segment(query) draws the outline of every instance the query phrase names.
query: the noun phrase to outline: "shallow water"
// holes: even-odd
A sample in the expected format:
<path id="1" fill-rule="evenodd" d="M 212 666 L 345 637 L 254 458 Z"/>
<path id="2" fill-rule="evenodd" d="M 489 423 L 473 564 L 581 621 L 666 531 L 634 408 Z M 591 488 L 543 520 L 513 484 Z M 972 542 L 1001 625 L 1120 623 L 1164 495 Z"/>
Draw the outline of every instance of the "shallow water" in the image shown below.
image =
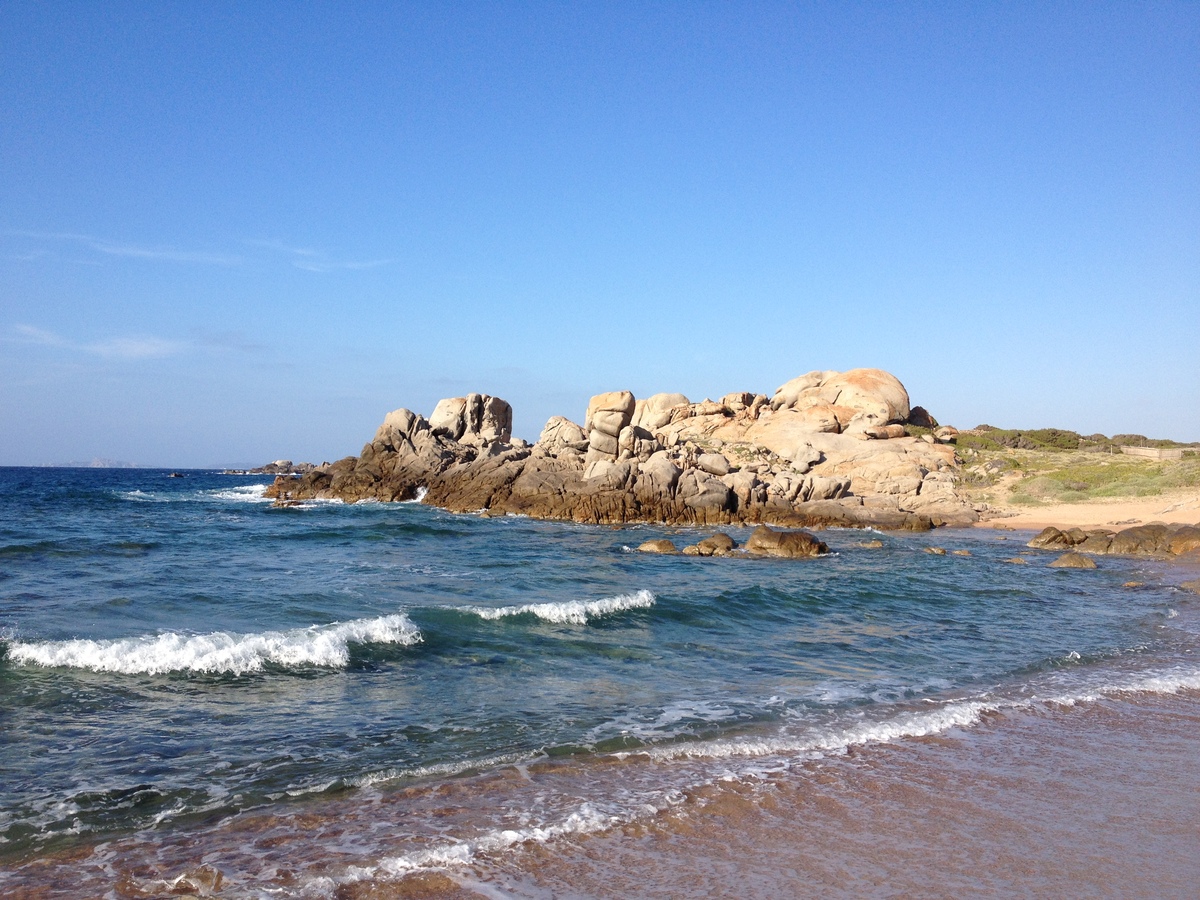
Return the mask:
<path id="1" fill-rule="evenodd" d="M 823 532 L 834 554 L 820 560 L 788 561 L 649 556 L 630 552 L 641 541 L 666 535 L 682 545 L 708 532 L 646 527 L 607 528 L 453 515 L 416 504 L 317 504 L 278 510 L 260 498 L 265 479 L 194 472 L 177 479 L 153 470 L 0 470 L 0 887 L 9 893 L 137 896 L 191 889 L 229 896 L 327 896 L 382 886 L 562 896 L 568 885 L 552 872 L 589 846 L 616 860 L 629 833 L 682 834 L 716 795 L 769 823 L 775 803 L 811 819 L 813 772 L 872 752 L 886 771 L 919 764 L 928 742 L 1020 733 L 1026 722 L 1073 730 L 1086 708 L 1136 708 L 1149 697 L 1187 704 L 1200 684 L 1197 608 L 1159 563 L 1105 559 L 1096 571 L 1049 570 L 1035 552 L 1028 567 L 1010 564 L 1028 536 L 965 532 L 906 535 Z M 615 896 L 622 866 L 601 864 L 592 883 L 578 873 L 579 896 Z M 931 542 L 970 556 L 926 554 Z M 757 895 L 771 894 L 769 869 Z M 858 546 L 878 536 L 882 550 Z"/>

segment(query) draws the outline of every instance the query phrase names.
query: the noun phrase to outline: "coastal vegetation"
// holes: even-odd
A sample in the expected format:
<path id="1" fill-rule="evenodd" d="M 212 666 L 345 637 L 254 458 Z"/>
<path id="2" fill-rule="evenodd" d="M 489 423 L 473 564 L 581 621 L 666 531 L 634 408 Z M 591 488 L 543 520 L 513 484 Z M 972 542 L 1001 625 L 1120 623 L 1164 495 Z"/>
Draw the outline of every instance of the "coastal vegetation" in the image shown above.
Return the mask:
<path id="1" fill-rule="evenodd" d="M 1054 503 L 1070 503 L 1109 498 L 1130 498 L 1154 496 L 1200 487 L 1200 456 L 1193 450 L 1185 450 L 1181 459 L 1152 459 L 1123 455 L 1112 438 L 1105 450 L 1060 448 L 1057 444 L 1069 443 L 1071 433 L 1052 428 L 1031 432 L 1005 431 L 998 434 L 1002 439 L 1019 441 L 1036 446 L 1008 446 L 995 441 L 992 434 L 959 434 L 958 449 L 964 464 L 959 487 L 977 502 L 998 503 L 1032 506 Z"/>
<path id="2" fill-rule="evenodd" d="M 996 450 L 1009 449 L 1060 451 L 1084 451 L 1110 453 L 1119 453 L 1121 447 L 1160 449 L 1179 449 L 1184 451 L 1200 452 L 1200 443 L 1186 444 L 1167 439 L 1154 439 L 1138 434 L 1118 434 L 1110 438 L 1102 434 L 1082 435 L 1073 431 L 1055 428 L 1049 428 L 1026 430 L 998 428 L 985 424 L 959 434 L 957 444 L 960 450 Z"/>

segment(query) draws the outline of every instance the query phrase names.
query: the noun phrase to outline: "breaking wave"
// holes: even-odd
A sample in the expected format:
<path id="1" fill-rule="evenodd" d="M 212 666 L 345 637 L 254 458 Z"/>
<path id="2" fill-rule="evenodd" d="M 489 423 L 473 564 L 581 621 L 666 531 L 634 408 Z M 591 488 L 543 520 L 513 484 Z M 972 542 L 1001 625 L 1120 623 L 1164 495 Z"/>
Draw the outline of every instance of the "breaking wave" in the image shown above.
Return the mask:
<path id="1" fill-rule="evenodd" d="M 593 601 L 574 601 L 552 602 L 495 608 L 461 607 L 462 611 L 471 613 L 484 619 L 491 620 L 527 615 L 531 615 L 550 623 L 585 625 L 589 620 L 628 610 L 649 608 L 654 605 L 656 598 L 652 592 L 643 589 L 631 594 L 625 594 Z"/>
<path id="2" fill-rule="evenodd" d="M 107 640 L 80 639 L 42 642 L 11 642 L 7 649 L 7 660 L 20 665 L 85 669 L 99 672 L 155 675 L 178 672 L 240 675 L 263 670 L 268 664 L 287 668 L 304 667 L 345 667 L 349 662 L 351 644 L 395 644 L 405 646 L 421 641 L 420 631 L 403 613 L 386 616 L 290 630 L 245 634 L 218 632 L 196 635 L 173 633 Z"/>
<path id="3" fill-rule="evenodd" d="M 867 721 L 826 729 L 810 729 L 768 737 L 746 738 L 726 738 L 657 746 L 614 753 L 616 757 L 642 756 L 660 760 L 677 759 L 722 759 L 753 758 L 779 755 L 840 753 L 852 747 L 929 736 L 978 725 L 987 715 L 1057 706 L 1071 706 L 1137 694 L 1165 695 L 1200 690 L 1200 670 L 1178 667 L 1164 671 L 1132 673 L 1121 679 L 1091 685 L 1076 684 L 1060 692 L 1014 698 L 983 698 L 950 701 L 931 709 L 902 711 L 880 721 Z"/>

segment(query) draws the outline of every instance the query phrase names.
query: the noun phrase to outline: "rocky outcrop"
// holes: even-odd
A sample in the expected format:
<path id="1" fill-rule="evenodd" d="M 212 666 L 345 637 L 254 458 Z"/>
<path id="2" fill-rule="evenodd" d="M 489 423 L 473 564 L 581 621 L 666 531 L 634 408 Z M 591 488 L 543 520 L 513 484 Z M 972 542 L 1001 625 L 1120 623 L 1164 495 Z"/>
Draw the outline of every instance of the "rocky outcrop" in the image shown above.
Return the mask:
<path id="1" fill-rule="evenodd" d="M 313 498 L 404 500 L 416 498 L 455 511 L 476 511 L 600 523 L 651 521 L 673 524 L 775 524 L 794 527 L 873 526 L 924 530 L 937 524 L 968 524 L 978 516 L 954 491 L 958 465 L 952 448 L 905 436 L 901 422 L 910 414 L 908 397 L 898 379 L 880 370 L 860 369 L 845 373 L 817 372 L 781 385 L 770 402 L 764 394 L 737 392 L 692 404 L 683 394 L 656 394 L 641 402 L 628 390 L 598 394 L 589 401 L 582 426 L 558 415 L 550 419 L 533 446 L 511 437 L 512 409 L 504 400 L 480 393 L 441 401 L 428 420 L 406 408 L 389 413 L 361 454 L 319 467 L 300 478 L 278 478 L 268 494 L 288 503 Z"/>
<path id="2" fill-rule="evenodd" d="M 1151 523 L 1114 531 L 1103 529 L 1090 529 L 1071 528 L 1064 531 L 1052 526 L 1043 530 L 1027 544 L 1030 548 L 1056 550 L 1067 549 L 1077 554 L 1148 556 L 1164 558 L 1179 556 L 1200 550 L 1200 525 Z"/>
<path id="3" fill-rule="evenodd" d="M 316 468 L 315 464 L 306 462 L 294 463 L 290 460 L 277 460 L 262 466 L 250 469 L 232 469 L 224 470 L 221 474 L 230 475 L 258 475 L 262 474 L 281 475 L 302 475 L 312 471 Z"/>
<path id="4" fill-rule="evenodd" d="M 678 551 L 686 556 L 715 557 L 737 556 L 748 557 L 811 558 L 828 554 L 828 546 L 806 531 L 778 531 L 761 524 L 740 549 L 733 538 L 723 533 L 716 533 Z M 665 539 L 646 541 L 636 549 L 640 552 L 661 554 L 677 552 L 674 543 Z"/>

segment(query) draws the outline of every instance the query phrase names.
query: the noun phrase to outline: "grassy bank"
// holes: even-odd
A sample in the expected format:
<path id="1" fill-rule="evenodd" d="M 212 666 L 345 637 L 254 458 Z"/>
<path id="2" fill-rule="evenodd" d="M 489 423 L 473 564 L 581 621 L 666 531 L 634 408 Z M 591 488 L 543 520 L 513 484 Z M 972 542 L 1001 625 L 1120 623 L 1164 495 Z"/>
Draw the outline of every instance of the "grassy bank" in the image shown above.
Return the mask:
<path id="1" fill-rule="evenodd" d="M 1182 490 L 1200 490 L 1200 457 L 1190 454 L 1179 460 L 1150 460 L 1113 453 L 1049 449 L 991 448 L 964 446 L 958 451 L 965 464 L 960 487 L 976 500 L 993 504 L 1032 505 L 1079 502 L 1109 498 L 1131 498 L 1156 496 Z"/>

